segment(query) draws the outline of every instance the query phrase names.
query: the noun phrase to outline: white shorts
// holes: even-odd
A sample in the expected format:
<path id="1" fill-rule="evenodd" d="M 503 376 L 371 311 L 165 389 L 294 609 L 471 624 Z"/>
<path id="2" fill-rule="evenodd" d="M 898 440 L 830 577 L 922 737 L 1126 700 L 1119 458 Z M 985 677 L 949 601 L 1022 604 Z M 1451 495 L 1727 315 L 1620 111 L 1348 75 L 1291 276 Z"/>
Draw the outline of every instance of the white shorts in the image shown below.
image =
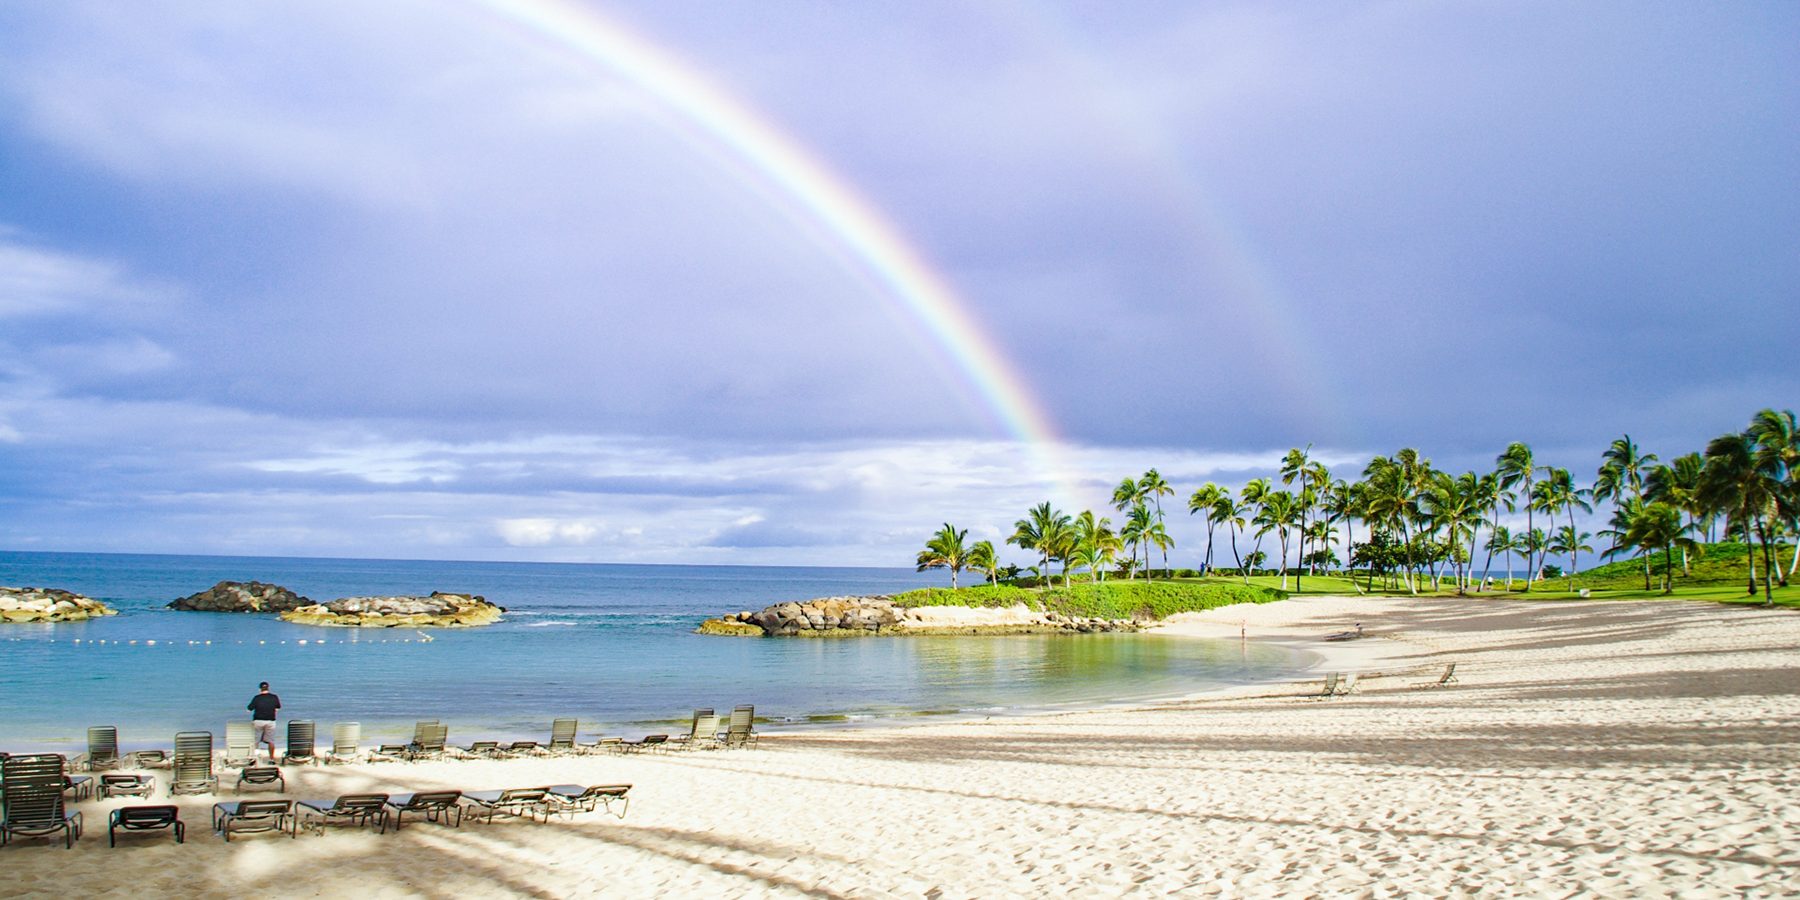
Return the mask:
<path id="1" fill-rule="evenodd" d="M 273 745 L 276 731 L 276 723 L 271 720 L 253 720 L 253 724 L 256 743 L 265 743 Z"/>

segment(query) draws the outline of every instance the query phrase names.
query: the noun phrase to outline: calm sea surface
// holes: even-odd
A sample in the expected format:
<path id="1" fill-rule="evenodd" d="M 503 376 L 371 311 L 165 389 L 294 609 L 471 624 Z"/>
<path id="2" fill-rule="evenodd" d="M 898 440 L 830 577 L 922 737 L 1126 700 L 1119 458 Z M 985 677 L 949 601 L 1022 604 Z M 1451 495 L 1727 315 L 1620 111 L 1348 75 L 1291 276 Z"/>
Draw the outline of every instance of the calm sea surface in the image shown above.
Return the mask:
<path id="1" fill-rule="evenodd" d="M 1282 649 L 1147 635 L 766 639 L 700 636 L 691 631 L 705 616 L 820 596 L 893 592 L 927 584 L 926 577 L 904 569 L 599 565 L 0 552 L 0 585 L 63 588 L 105 601 L 121 614 L 84 623 L 0 626 L 0 749 L 83 750 L 87 725 L 116 724 L 126 748 L 169 746 L 174 731 L 195 729 L 222 735 L 225 721 L 240 718 L 257 682 L 266 679 L 283 699 L 283 717 L 314 719 L 322 739 L 334 721 L 361 721 L 367 743 L 404 740 L 420 717 L 445 720 L 453 744 L 479 737 L 546 739 L 553 717 L 578 716 L 587 735 L 666 731 L 694 707 L 753 703 L 772 728 L 1010 713 L 1171 696 L 1294 674 L 1309 661 Z M 163 605 L 222 580 L 274 582 L 321 602 L 343 596 L 428 593 L 437 590 L 480 594 L 510 610 L 500 625 L 464 630 L 343 629 L 290 625 L 272 616 L 172 611 Z"/>

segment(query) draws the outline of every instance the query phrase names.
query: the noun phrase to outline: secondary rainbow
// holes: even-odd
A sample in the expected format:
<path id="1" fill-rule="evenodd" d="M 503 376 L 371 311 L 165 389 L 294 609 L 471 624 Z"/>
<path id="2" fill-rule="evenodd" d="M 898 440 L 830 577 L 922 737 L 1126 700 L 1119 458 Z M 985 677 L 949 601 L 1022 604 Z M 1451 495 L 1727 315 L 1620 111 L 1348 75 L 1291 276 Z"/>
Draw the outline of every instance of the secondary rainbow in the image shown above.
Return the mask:
<path id="1" fill-rule="evenodd" d="M 672 55 L 593 10 L 564 0 L 472 0 L 474 6 L 541 40 L 547 40 L 629 82 L 674 115 L 678 125 L 693 130 L 757 181 L 759 193 L 790 206 L 785 211 L 829 239 L 860 276 L 880 288 L 878 295 L 898 304 L 963 376 L 999 429 L 1019 440 L 1045 478 L 1059 491 L 1059 503 L 1079 504 L 1083 493 L 1055 458 L 1059 439 L 1042 407 L 1005 355 L 984 336 L 984 330 L 947 282 L 871 204 L 803 146 Z"/>

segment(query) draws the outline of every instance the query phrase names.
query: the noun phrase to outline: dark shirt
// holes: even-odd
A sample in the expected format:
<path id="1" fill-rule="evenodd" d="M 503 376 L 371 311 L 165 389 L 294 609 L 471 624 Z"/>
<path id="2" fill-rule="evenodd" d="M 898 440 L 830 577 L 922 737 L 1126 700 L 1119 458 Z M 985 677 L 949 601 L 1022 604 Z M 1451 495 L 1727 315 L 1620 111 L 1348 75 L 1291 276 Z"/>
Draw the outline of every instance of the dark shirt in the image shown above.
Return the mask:
<path id="1" fill-rule="evenodd" d="M 259 693 L 252 698 L 247 707 L 253 713 L 252 720 L 265 720 L 272 721 L 276 719 L 276 712 L 281 706 L 278 695 L 271 693 Z"/>

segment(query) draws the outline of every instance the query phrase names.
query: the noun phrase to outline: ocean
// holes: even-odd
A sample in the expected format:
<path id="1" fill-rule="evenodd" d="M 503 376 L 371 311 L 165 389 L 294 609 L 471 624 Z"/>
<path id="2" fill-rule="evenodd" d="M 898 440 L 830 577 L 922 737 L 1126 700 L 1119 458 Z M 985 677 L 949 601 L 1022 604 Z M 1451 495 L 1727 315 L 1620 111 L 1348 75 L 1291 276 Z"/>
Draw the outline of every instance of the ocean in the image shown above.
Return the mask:
<path id="1" fill-rule="evenodd" d="M 282 719 L 313 719 L 323 740 L 335 721 L 361 721 L 366 744 L 404 741 L 418 718 L 449 723 L 453 745 L 478 738 L 546 740 L 553 717 L 579 717 L 584 742 L 599 734 L 630 736 L 673 729 L 696 708 L 754 704 L 766 730 L 998 715 L 1146 700 L 1295 675 L 1311 661 L 1281 648 L 1149 635 L 1052 635 L 822 639 L 762 639 L 696 635 L 692 629 L 709 616 L 820 596 L 891 593 L 942 581 L 907 569 L 515 563 L 54 553 L 0 551 L 0 585 L 60 588 L 100 599 L 120 615 L 78 623 L 0 625 L 0 750 L 81 752 L 89 725 L 117 725 L 124 749 L 168 747 L 176 730 L 206 730 L 222 736 L 225 721 L 246 718 L 245 703 L 264 679 L 283 700 Z M 481 628 L 417 630 L 326 628 L 288 624 L 271 615 L 179 612 L 164 606 L 223 580 L 272 582 L 319 601 L 357 595 L 475 593 L 509 609 L 502 623 Z"/>

